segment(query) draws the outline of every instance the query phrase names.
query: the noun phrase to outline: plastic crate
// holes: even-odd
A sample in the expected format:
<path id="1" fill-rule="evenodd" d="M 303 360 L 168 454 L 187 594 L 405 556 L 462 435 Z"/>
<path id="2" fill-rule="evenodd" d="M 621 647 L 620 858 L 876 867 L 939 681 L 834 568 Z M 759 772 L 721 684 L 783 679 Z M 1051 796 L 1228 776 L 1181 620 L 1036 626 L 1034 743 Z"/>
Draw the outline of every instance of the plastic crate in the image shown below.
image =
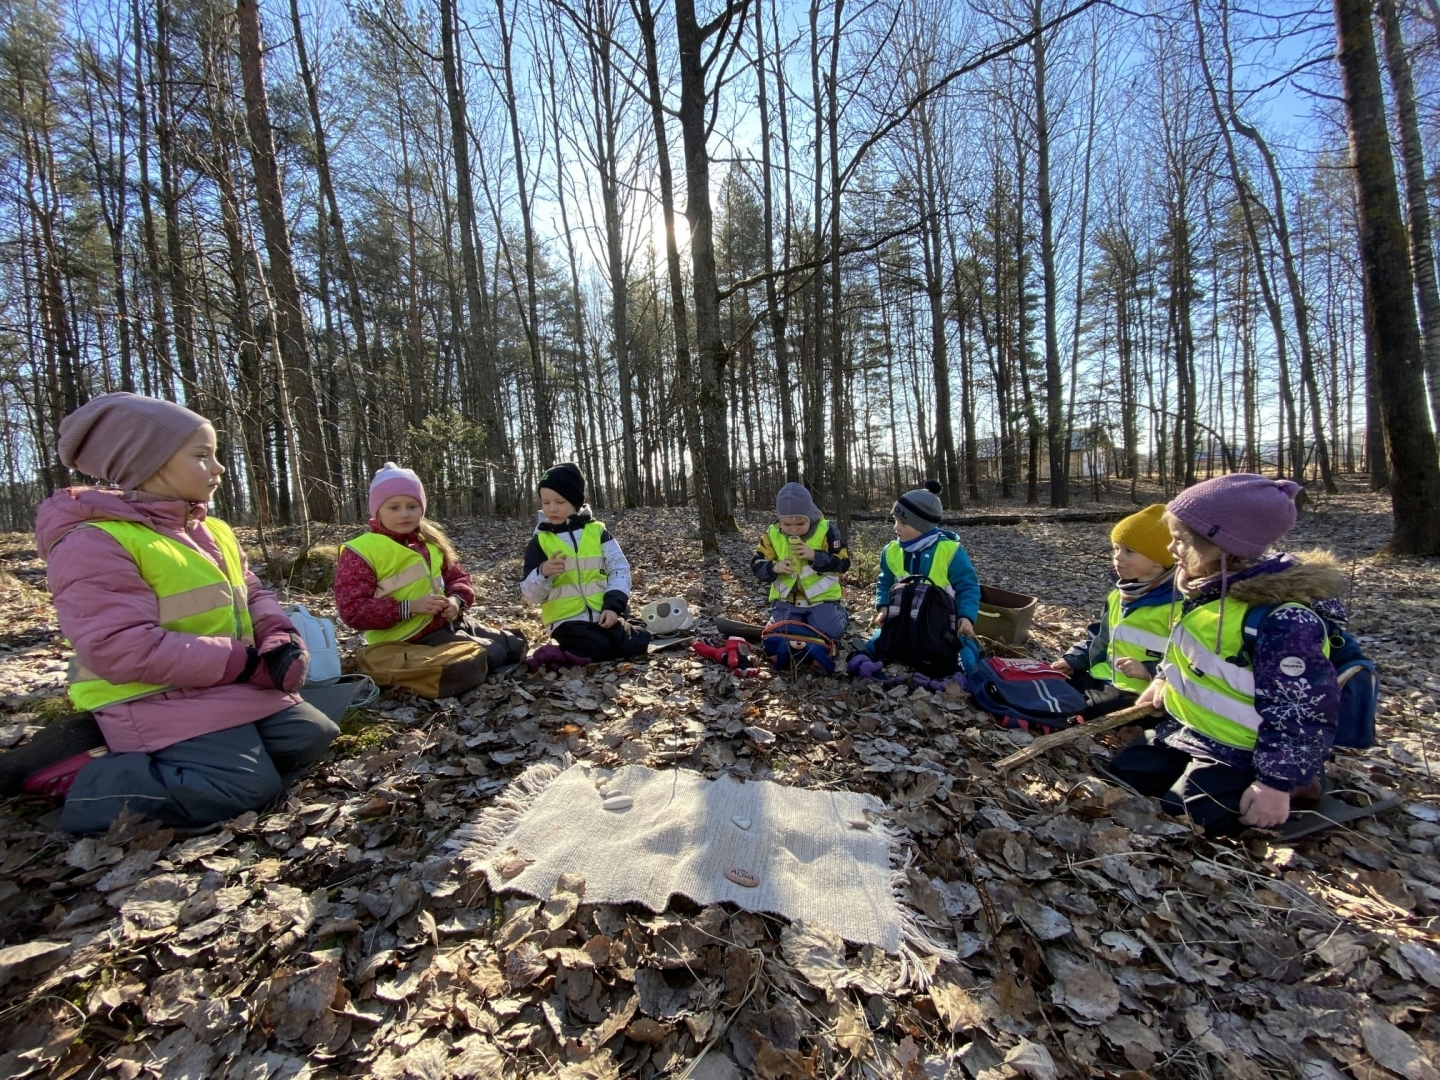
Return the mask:
<path id="1" fill-rule="evenodd" d="M 1038 601 L 1037 597 L 981 584 L 980 592 L 980 606 L 976 629 L 978 635 L 1009 644 L 1020 645 L 1026 642 L 1031 630 Z"/>

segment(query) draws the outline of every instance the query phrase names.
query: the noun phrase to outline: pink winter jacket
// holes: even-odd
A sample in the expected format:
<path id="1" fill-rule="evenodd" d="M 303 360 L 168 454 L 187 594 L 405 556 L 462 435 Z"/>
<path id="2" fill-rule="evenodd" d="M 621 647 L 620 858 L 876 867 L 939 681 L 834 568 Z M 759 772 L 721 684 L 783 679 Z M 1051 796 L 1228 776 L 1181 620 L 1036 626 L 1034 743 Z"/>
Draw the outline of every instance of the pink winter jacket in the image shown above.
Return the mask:
<path id="1" fill-rule="evenodd" d="M 206 505 L 161 498 L 140 492 L 77 487 L 58 490 L 37 510 L 36 548 L 47 561 L 48 581 L 62 632 L 73 646 L 81 664 L 114 683 L 134 681 L 170 685 L 178 688 L 96 711 L 96 718 L 111 752 L 152 752 L 196 736 L 248 724 L 298 703 L 299 695 L 233 682 L 245 664 L 245 643 L 226 637 L 201 636 L 165 630 L 159 624 L 158 600 L 124 547 L 102 530 L 76 527 L 87 521 L 133 521 L 198 550 L 220 565 L 221 557 L 210 535 L 198 525 L 206 518 Z M 244 566 L 249 606 L 257 643 L 273 633 L 295 629 L 271 592 Z"/>

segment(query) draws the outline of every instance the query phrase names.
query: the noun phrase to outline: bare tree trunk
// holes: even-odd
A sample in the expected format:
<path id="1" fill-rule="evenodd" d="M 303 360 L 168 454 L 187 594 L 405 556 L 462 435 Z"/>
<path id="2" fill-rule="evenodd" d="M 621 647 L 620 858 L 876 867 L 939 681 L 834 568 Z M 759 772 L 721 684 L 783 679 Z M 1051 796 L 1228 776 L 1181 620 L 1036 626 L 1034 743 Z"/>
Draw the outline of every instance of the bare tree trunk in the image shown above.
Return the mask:
<path id="1" fill-rule="evenodd" d="M 270 472 L 265 450 L 264 428 L 267 420 L 260 380 L 260 348 L 252 314 L 247 265 L 248 257 L 242 236 L 238 200 L 235 190 L 239 153 L 234 137 L 235 126 L 230 104 L 232 98 L 221 89 L 232 84 L 228 72 L 218 69 L 217 42 L 204 36 L 200 42 L 206 77 L 207 117 L 214 139 L 211 165 L 218 190 L 232 298 L 230 319 L 237 337 L 237 384 L 241 401 L 233 407 L 238 419 L 257 524 L 262 530 L 271 527 Z"/>
<path id="2" fill-rule="evenodd" d="M 839 163 L 838 68 L 844 0 L 833 0 L 830 64 L 826 82 L 828 145 L 828 162 L 830 177 L 829 222 L 830 294 L 832 331 L 829 337 L 832 350 L 831 418 L 832 472 L 830 511 L 837 520 L 842 533 L 848 535 L 851 523 L 850 496 L 851 480 L 848 379 L 843 316 L 841 246 L 841 207 L 842 189 Z"/>
<path id="3" fill-rule="evenodd" d="M 536 269 L 536 244 L 533 227 L 531 201 L 526 169 L 527 143 L 521 135 L 513 69 L 513 29 L 506 15 L 504 0 L 495 0 L 505 90 L 504 97 L 508 113 L 522 227 L 526 289 L 522 320 L 528 349 L 535 411 L 535 429 L 538 456 L 543 469 L 554 463 L 555 451 L 551 395 L 539 338 Z"/>
<path id="4" fill-rule="evenodd" d="M 717 86 L 738 40 L 749 0 L 730 0 L 722 11 L 702 27 L 697 20 L 694 0 L 675 0 L 676 31 L 680 64 L 680 119 L 686 163 L 686 217 L 689 224 L 697 348 L 699 352 L 698 386 L 708 482 L 707 488 L 716 532 L 730 534 L 738 531 L 733 515 L 726 407 L 722 390 L 729 354 L 721 332 L 710 195 L 708 140 L 709 74 L 718 63 Z M 710 39 L 715 38 L 709 58 L 703 55 Z"/>
<path id="5" fill-rule="evenodd" d="M 1417 321 L 1405 226 L 1400 209 L 1372 25 L 1370 0 L 1334 0 L 1341 72 L 1351 148 L 1359 192 L 1361 263 L 1369 286 L 1367 317 L 1375 333 L 1376 365 L 1390 469 L 1394 530 L 1389 547 L 1396 554 L 1440 555 L 1440 467 L 1437 463 L 1435 437 L 1428 427 L 1424 406 L 1423 355 Z"/>
<path id="6" fill-rule="evenodd" d="M 499 390 L 494 349 L 488 333 L 489 311 L 486 301 L 482 264 L 477 256 L 475 213 L 465 102 L 460 85 L 456 50 L 458 31 L 455 22 L 455 0 L 440 0 L 443 74 L 453 153 L 463 273 L 467 303 L 464 339 L 473 377 L 480 383 L 478 397 L 482 405 L 481 421 L 485 427 L 489 470 L 493 470 L 496 510 L 510 514 L 517 508 L 518 491 L 515 464 L 498 403 Z"/>
<path id="7" fill-rule="evenodd" d="M 714 512 L 714 503 L 708 492 L 709 476 L 703 459 L 709 452 L 702 435 L 702 421 L 693 390 L 695 385 L 688 342 L 688 315 L 685 304 L 683 281 L 674 225 L 673 181 L 665 128 L 665 116 L 659 81 L 657 48 L 654 19 L 648 0 L 630 0 L 644 38 L 647 87 L 656 143 L 662 212 L 666 227 L 666 251 L 681 408 L 696 490 L 696 500 L 703 551 L 716 556 L 720 551 Z"/>
<path id="8" fill-rule="evenodd" d="M 174 400 L 173 372 L 169 343 L 169 318 L 165 310 L 161 283 L 163 279 L 154 219 L 149 161 L 150 155 L 150 108 L 145 76 L 146 60 L 144 43 L 145 25 L 138 0 L 133 0 L 132 7 L 134 24 L 136 117 L 138 132 L 137 153 L 144 239 L 151 296 L 151 333 L 156 371 L 167 398 Z M 142 360 L 142 385 L 146 395 L 153 392 L 148 368 Z"/>
<path id="9" fill-rule="evenodd" d="M 1215 119 L 1221 131 L 1231 178 L 1236 191 L 1257 280 L 1269 318 L 1276 349 L 1281 388 L 1281 405 L 1288 421 L 1290 448 L 1290 477 L 1303 484 L 1304 453 L 1293 395 L 1290 389 L 1287 337 L 1282 311 L 1265 264 L 1265 254 L 1255 217 L 1254 204 L 1258 202 L 1242 172 L 1231 132 L 1234 113 L 1227 119 L 1208 61 L 1203 27 L 1198 0 L 1192 0 L 1192 13 L 1199 44 L 1199 57 Z M 1283 446 L 1283 437 L 1276 441 Z"/>
<path id="10" fill-rule="evenodd" d="M 168 0 L 156 0 L 156 138 L 161 174 L 161 201 L 166 227 L 166 252 L 165 279 L 169 289 L 175 335 L 174 340 L 185 405 L 195 411 L 206 412 L 200 401 L 195 345 L 194 307 L 189 277 L 185 262 L 181 221 L 177 152 L 174 131 L 175 122 L 172 89 L 174 77 L 171 67 L 170 40 L 170 16 Z"/>
<path id="11" fill-rule="evenodd" d="M 362 367 L 368 365 L 370 351 L 367 336 L 365 313 L 355 268 L 347 243 L 344 220 L 339 208 L 330 170 L 328 145 L 319 103 L 318 91 L 306 47 L 298 0 L 291 0 L 290 7 L 295 46 L 313 132 L 317 175 L 328 216 L 325 223 L 334 234 L 335 252 L 345 290 L 350 321 Z"/>
<path id="12" fill-rule="evenodd" d="M 1437 284 L 1432 228 L 1424 158 L 1424 146 L 1417 113 L 1415 93 L 1395 0 L 1378 0 L 1377 9 L 1399 126 L 1406 210 L 1409 228 L 1410 251 L 1418 298 L 1433 430 L 1440 436 L 1440 289 Z"/>
<path id="13" fill-rule="evenodd" d="M 298 429 L 299 468 L 306 511 L 316 519 L 329 522 L 337 519 L 334 494 L 326 480 L 326 460 L 319 420 L 320 414 L 305 336 L 305 322 L 292 257 L 264 81 L 261 36 L 257 0 L 237 0 L 241 66 L 256 193 L 269 261 L 275 303 L 277 338 L 292 410 Z"/>
<path id="14" fill-rule="evenodd" d="M 623 502 L 626 507 L 639 506 L 642 497 L 637 450 L 639 444 L 634 411 L 632 347 L 628 305 L 630 296 L 625 250 L 621 195 L 624 184 L 619 165 L 621 78 L 615 67 L 614 38 L 617 9 L 612 0 L 601 0 L 583 6 L 588 20 L 577 23 L 588 44 L 592 117 L 591 131 L 585 132 L 597 168 L 604 222 L 608 279 L 611 297 L 610 323 L 617 374 L 622 391 L 619 400 L 621 423 L 620 455 Z"/>
<path id="15" fill-rule="evenodd" d="M 1041 222 L 1041 256 L 1043 287 L 1046 389 L 1046 434 L 1050 463 L 1050 506 L 1065 507 L 1069 505 L 1068 472 L 1068 447 L 1066 443 L 1065 402 L 1056 323 L 1058 282 L 1056 275 L 1052 201 L 1050 187 L 1050 137 L 1046 93 L 1046 61 L 1041 0 L 1033 0 L 1031 9 L 1032 53 L 1034 66 L 1037 155 L 1037 199 Z"/>
<path id="16" fill-rule="evenodd" d="M 775 357 L 786 482 L 798 482 L 800 476 L 793 397 L 791 393 L 789 351 L 786 337 L 788 302 L 782 307 L 779 299 L 774 260 L 774 203 L 770 149 L 770 128 L 766 72 L 768 60 L 763 37 L 763 12 L 757 12 L 755 20 L 759 119 L 761 125 L 762 183 L 765 242 L 766 301 L 769 316 L 771 345 Z M 777 64 L 777 76 L 783 80 L 783 69 Z M 783 99 L 785 88 L 782 80 L 778 89 Z M 785 231 L 788 255 L 788 213 Z"/>

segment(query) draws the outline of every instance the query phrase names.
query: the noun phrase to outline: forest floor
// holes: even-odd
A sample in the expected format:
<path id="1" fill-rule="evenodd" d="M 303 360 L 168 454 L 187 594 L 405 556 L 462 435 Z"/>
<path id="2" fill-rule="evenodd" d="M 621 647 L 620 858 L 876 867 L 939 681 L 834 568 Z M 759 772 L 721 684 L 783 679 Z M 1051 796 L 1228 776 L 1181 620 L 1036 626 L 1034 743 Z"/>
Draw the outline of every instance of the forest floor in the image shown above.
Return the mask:
<path id="1" fill-rule="evenodd" d="M 888 1077 L 987 1080 L 1170 1076 L 1440 1079 L 1440 787 L 1436 708 L 1440 700 L 1440 562 L 1377 556 L 1389 533 L 1388 504 L 1357 486 L 1311 504 L 1289 544 L 1334 548 L 1351 572 L 1353 625 L 1384 672 L 1380 745 L 1336 758 L 1331 778 L 1341 792 L 1401 795 L 1395 810 L 1285 846 L 1263 835 L 1213 842 L 1197 838 L 1146 801 L 1087 777 L 1087 758 L 1116 747 L 1125 733 L 1086 739 L 1008 776 L 990 766 L 1030 737 L 1000 729 L 965 697 L 804 675 L 739 679 L 683 650 L 638 663 L 494 679 L 459 702 L 390 698 L 349 715 L 332 754 L 274 808 L 191 838 L 142 824 L 79 840 L 47 826 L 48 804 L 22 798 L 0 806 L 0 1077 L 522 1077 Z M 547 903 L 489 889 L 478 870 L 446 853 L 442 843 L 529 765 L 566 756 L 600 766 L 635 763 L 874 793 L 913 848 L 911 901 L 948 932 L 961 962 L 934 966 L 927 990 L 896 988 L 897 963 L 819 932 L 799 939 L 777 918 L 674 900 L 665 912 L 585 903 L 573 892 Z M 960 528 L 983 581 L 1043 598 L 1028 654 L 1053 659 L 1080 634 L 1104 598 L 1109 524 L 1059 523 L 1037 510 L 1023 525 Z M 690 513 L 647 510 L 603 514 L 635 566 L 635 603 L 684 593 L 706 629 L 715 615 L 762 619 L 764 602 L 747 564 L 766 515 L 748 513 L 717 567 L 703 567 Z M 30 536 L 0 537 L 0 747 L 13 746 L 62 711 L 65 653 Z M 476 583 L 481 619 L 540 633 L 516 589 L 526 525 L 469 519 L 448 523 Z M 886 522 L 857 522 L 847 604 L 864 619 Z M 291 591 L 290 599 L 332 616 L 330 597 Z M 272 533 L 266 544 L 276 557 L 288 537 Z"/>

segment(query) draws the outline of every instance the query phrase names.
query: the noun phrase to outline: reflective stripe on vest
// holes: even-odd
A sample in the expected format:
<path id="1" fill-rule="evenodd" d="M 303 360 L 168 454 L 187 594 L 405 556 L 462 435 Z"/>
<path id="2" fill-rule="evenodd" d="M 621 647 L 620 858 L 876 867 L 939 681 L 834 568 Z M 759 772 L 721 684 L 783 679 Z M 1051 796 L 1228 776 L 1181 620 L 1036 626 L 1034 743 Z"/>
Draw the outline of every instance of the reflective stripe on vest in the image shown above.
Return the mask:
<path id="1" fill-rule="evenodd" d="M 443 554 L 437 545 L 426 542 L 427 555 L 423 556 L 407 546 L 381 533 L 369 532 L 351 540 L 342 545 L 358 554 L 373 570 L 377 580 L 375 598 L 388 597 L 397 601 L 415 601 L 431 595 L 444 595 Z M 364 631 L 367 645 L 407 640 L 433 620 L 434 614 L 418 613 L 388 628 Z"/>
<path id="2" fill-rule="evenodd" d="M 1166 679 L 1165 709 L 1173 718 L 1224 745 L 1250 750 L 1256 745 L 1261 718 L 1255 707 L 1254 671 L 1227 658 L 1243 656 L 1243 624 L 1248 605 L 1227 598 L 1222 619 L 1219 599 L 1198 606 L 1183 614 L 1172 632 L 1162 671 Z M 1220 652 L 1214 650 L 1218 630 Z M 1330 655 L 1328 639 L 1324 645 L 1325 655 Z"/>
<path id="3" fill-rule="evenodd" d="M 248 593 L 238 541 L 228 525 L 212 517 L 199 524 L 215 543 L 225 566 L 218 566 L 207 554 L 137 522 L 86 522 L 80 528 L 97 528 L 112 536 L 129 554 L 147 585 L 156 593 L 159 624 L 165 630 L 203 636 L 236 638 L 253 645 L 254 633 L 248 606 Z M 114 684 L 81 665 L 77 659 L 72 659 L 68 674 L 70 696 L 77 709 L 90 711 L 163 692 L 171 686 L 138 682 Z"/>
<path id="4" fill-rule="evenodd" d="M 1143 691 L 1150 681 L 1149 676 L 1138 678 L 1126 675 L 1113 662 L 1122 658 L 1153 662 L 1164 657 L 1167 650 L 1170 609 L 1169 605 L 1148 605 L 1138 608 L 1123 606 L 1120 590 L 1112 590 L 1107 601 L 1107 618 L 1109 641 L 1107 658 L 1091 667 L 1090 674 L 1097 679 L 1109 680 L 1118 688 L 1135 693 Z"/>
<path id="5" fill-rule="evenodd" d="M 565 558 L 565 570 L 550 579 L 550 589 L 541 606 L 541 618 L 547 628 L 587 612 L 600 612 L 608 582 L 602 545 L 603 523 L 591 520 L 581 532 L 578 551 L 555 533 L 542 530 L 535 534 L 547 559 L 559 555 Z"/>
<path id="6" fill-rule="evenodd" d="M 953 540 L 939 540 L 933 546 L 934 554 L 925 577 L 931 584 L 941 588 L 950 596 L 954 597 L 954 591 L 948 579 L 948 570 L 955 553 L 960 549 L 960 542 Z M 898 541 L 890 541 L 883 552 L 885 564 L 897 581 L 908 576 L 905 567 L 905 553 Z"/>
<path id="7" fill-rule="evenodd" d="M 778 574 L 771 586 L 769 597 L 771 601 L 784 601 L 799 607 L 812 606 L 819 603 L 841 600 L 843 595 L 838 575 L 821 574 L 814 569 L 813 562 L 802 562 L 798 575 Z M 767 535 L 776 555 L 776 563 L 790 558 L 792 538 L 783 533 L 778 526 L 771 524 Z M 829 526 L 828 519 L 821 519 L 812 536 L 803 541 L 804 545 L 817 552 L 825 550 Z"/>

